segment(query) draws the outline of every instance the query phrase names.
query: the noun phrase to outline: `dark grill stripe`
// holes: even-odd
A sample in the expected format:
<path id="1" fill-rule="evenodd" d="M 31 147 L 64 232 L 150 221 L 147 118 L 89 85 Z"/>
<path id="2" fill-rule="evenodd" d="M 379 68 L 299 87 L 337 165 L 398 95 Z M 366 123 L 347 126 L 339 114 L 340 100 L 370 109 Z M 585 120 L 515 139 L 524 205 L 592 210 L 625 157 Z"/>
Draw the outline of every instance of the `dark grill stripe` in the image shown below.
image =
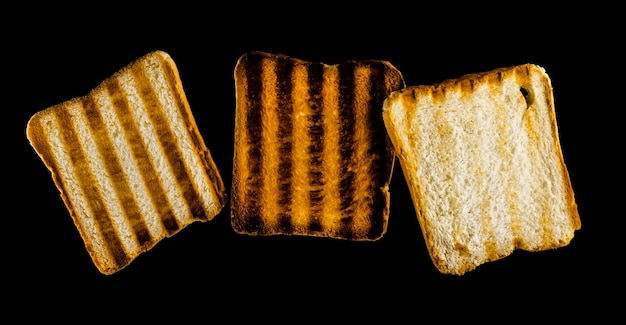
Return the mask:
<path id="1" fill-rule="evenodd" d="M 370 184 L 370 192 L 374 194 L 370 205 L 370 210 L 379 214 L 370 216 L 371 226 L 369 234 L 370 237 L 378 237 L 383 233 L 385 225 L 383 221 L 387 202 L 387 198 L 379 186 L 387 182 L 391 173 L 394 156 L 394 152 L 389 145 L 386 131 L 382 117 L 382 103 L 389 93 L 387 87 L 388 83 L 385 79 L 386 75 L 395 73 L 389 70 L 383 65 L 371 70 L 370 92 L 371 96 L 369 111 L 368 122 L 371 135 L 371 140 L 368 155 L 371 159 L 370 170 L 369 174 L 375 177 Z M 392 84 L 391 87 L 398 89 L 401 85 Z"/>
<path id="2" fill-rule="evenodd" d="M 247 103 L 251 103 L 250 107 L 240 108 L 248 113 L 245 126 L 248 137 L 247 142 L 248 147 L 247 158 L 249 174 L 245 187 L 246 191 L 240 204 L 245 206 L 243 214 L 249 216 L 245 227 L 252 232 L 263 227 L 261 194 L 264 182 L 262 167 L 263 165 L 263 143 L 262 139 L 263 135 L 262 121 L 264 108 L 260 99 L 262 95 L 262 86 L 263 66 L 263 60 L 252 56 L 242 62 L 242 70 L 246 72 L 245 79 L 247 87 L 247 91 L 245 95 Z"/>
<path id="3" fill-rule="evenodd" d="M 352 63 L 344 63 L 338 67 L 339 91 L 339 105 L 340 131 L 339 137 L 341 175 L 339 192 L 340 196 L 340 208 L 343 214 L 341 219 L 342 225 L 342 235 L 348 237 L 352 237 L 352 233 L 353 211 L 352 207 L 354 191 L 355 174 L 351 167 L 353 163 L 355 122 L 356 117 L 354 92 L 355 88 L 355 80 L 354 75 L 356 64 Z"/>
<path id="4" fill-rule="evenodd" d="M 128 145 L 134 158 L 143 181 L 145 185 L 152 203 L 156 210 L 163 226 L 170 235 L 177 231 L 180 227 L 175 219 L 171 205 L 164 189 L 159 179 L 158 174 L 152 162 L 149 158 L 149 154 L 147 149 L 142 141 L 129 141 Z M 111 99 L 112 104 L 116 114 L 119 118 L 120 124 L 129 139 L 141 139 L 141 134 L 135 121 L 131 118 L 123 118 L 132 116 L 127 98 L 124 94 L 118 79 L 110 79 L 105 82 L 104 86 Z"/>
<path id="5" fill-rule="evenodd" d="M 174 97 L 178 110 L 182 116 L 186 126 L 188 126 L 188 130 L 195 130 L 195 132 L 190 132 L 191 141 L 193 142 L 194 147 L 206 149 L 205 150 L 202 155 L 211 155 L 206 147 L 200 134 L 196 129 L 194 119 L 186 100 L 182 97 L 183 95 L 177 92 L 173 91 L 172 94 Z M 225 200 L 225 189 L 222 181 L 215 166 L 210 166 L 209 164 L 212 160 L 210 157 L 202 156 L 201 159 L 204 164 L 212 187 L 212 194 L 217 200 L 216 205 L 221 205 Z M 178 74 L 171 65 L 164 61 L 164 57 L 159 57 L 160 63 L 164 70 L 164 75 L 170 89 L 178 89 L 182 87 L 178 82 L 179 78 L 177 76 Z M 194 127 L 193 127 L 189 124 L 194 124 Z"/>
<path id="6" fill-rule="evenodd" d="M 291 231 L 291 208 L 293 197 L 292 179 L 293 171 L 293 123 L 292 118 L 294 110 L 292 96 L 292 80 L 291 76 L 293 69 L 293 65 L 286 60 L 277 60 L 275 68 L 277 102 L 282 104 L 277 107 L 279 123 L 278 125 L 277 136 L 281 141 L 279 145 L 279 168 L 278 172 L 279 186 L 278 204 L 280 209 L 279 216 L 279 225 L 283 231 Z"/>
<path id="7" fill-rule="evenodd" d="M 171 167 L 178 186 L 181 191 L 188 206 L 196 206 L 200 199 L 192 183 L 187 168 L 183 162 L 182 154 L 176 144 L 175 137 L 168 125 L 168 119 L 162 110 L 163 109 L 157 99 L 157 95 L 155 91 L 144 67 L 138 66 L 131 71 L 135 78 L 139 93 L 146 109 L 149 117 L 151 121 L 154 125 L 157 133 L 167 161 Z M 195 211 L 192 211 L 193 217 L 204 220 L 209 218 L 203 208 Z"/>
<path id="8" fill-rule="evenodd" d="M 322 187 L 325 183 L 323 176 L 324 136 L 324 129 L 323 125 L 324 111 L 322 95 L 323 79 L 324 68 L 322 64 L 310 64 L 308 68 L 309 99 L 309 103 L 312 113 L 308 118 L 309 127 L 308 134 L 311 142 L 308 147 L 309 159 L 308 163 L 310 167 L 308 175 L 308 179 L 310 188 L 309 195 L 310 214 L 309 229 L 313 231 L 322 231 L 321 217 L 324 194 Z"/>
<path id="9" fill-rule="evenodd" d="M 68 156 L 75 171 L 78 183 L 84 195 L 84 199 L 93 215 L 94 222 L 103 240 L 103 244 L 107 252 L 112 258 L 116 268 L 122 267 L 130 263 L 131 258 L 126 254 L 121 241 L 114 229 L 115 228 L 106 209 L 106 205 L 99 188 L 97 181 L 90 168 L 85 154 L 79 144 L 81 142 L 74 127 L 71 122 L 72 118 L 66 109 L 55 110 L 56 118 L 60 124 L 59 130 L 64 147 L 68 149 Z"/>
<path id="10" fill-rule="evenodd" d="M 86 117 L 86 121 L 91 133 L 93 135 L 96 146 L 103 160 L 104 167 L 112 180 L 112 184 L 116 195 L 120 201 L 122 210 L 133 231 L 135 237 L 141 247 L 143 247 L 150 242 L 152 238 L 142 217 L 140 209 L 120 163 L 119 158 L 111 140 L 99 110 L 92 94 L 82 98 L 82 107 Z"/>

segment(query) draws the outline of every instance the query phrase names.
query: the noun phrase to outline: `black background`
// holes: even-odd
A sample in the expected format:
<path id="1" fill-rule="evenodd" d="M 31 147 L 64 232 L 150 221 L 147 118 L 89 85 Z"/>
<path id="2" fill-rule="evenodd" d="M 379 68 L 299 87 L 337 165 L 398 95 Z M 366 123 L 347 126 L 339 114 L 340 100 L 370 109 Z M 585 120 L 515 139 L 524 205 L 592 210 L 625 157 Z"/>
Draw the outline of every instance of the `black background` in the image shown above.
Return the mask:
<path id="1" fill-rule="evenodd" d="M 615 8 L 569 8 L 555 11 L 522 2 L 511 8 L 490 8 L 486 11 L 467 8 L 405 6 L 390 2 L 336 8 L 322 4 L 288 7 L 227 3 L 220 7 L 204 6 L 154 5 L 132 8 L 101 3 L 89 9 L 77 7 L 19 8 L 4 13 L 16 19 L 3 22 L 3 139 L 11 151 L 4 151 L 3 278 L 4 311 L 11 313 L 27 307 L 19 316 L 71 319 L 83 312 L 93 319 L 192 316 L 203 322 L 250 320 L 302 321 L 307 320 L 388 320 L 399 315 L 412 323 L 434 318 L 495 321 L 549 316 L 562 320 L 590 315 L 609 318 L 624 301 L 620 225 L 625 213 L 618 208 L 623 192 L 620 168 L 621 130 L 618 126 L 623 105 L 612 104 L 611 98 L 624 92 L 611 87 L 611 79 L 620 78 L 621 63 L 619 23 L 611 18 Z M 105 277 L 95 268 L 47 170 L 25 138 L 25 125 L 34 112 L 86 93 L 104 79 L 142 55 L 156 49 L 167 51 L 177 64 L 195 119 L 227 186 L 230 190 L 233 146 L 234 102 L 233 68 L 239 56 L 253 50 L 280 53 L 306 60 L 333 64 L 352 59 L 379 59 L 389 61 L 402 72 L 406 85 L 428 84 L 470 73 L 533 62 L 544 67 L 552 79 L 561 144 L 579 208 L 582 226 L 567 247 L 541 252 L 516 251 L 510 257 L 483 265 L 462 276 L 440 275 L 429 258 L 398 161 L 391 181 L 391 212 L 387 234 L 378 241 L 369 243 L 298 237 L 254 238 L 235 234 L 230 227 L 228 204 L 212 222 L 193 224 L 155 246 L 117 274 Z"/>

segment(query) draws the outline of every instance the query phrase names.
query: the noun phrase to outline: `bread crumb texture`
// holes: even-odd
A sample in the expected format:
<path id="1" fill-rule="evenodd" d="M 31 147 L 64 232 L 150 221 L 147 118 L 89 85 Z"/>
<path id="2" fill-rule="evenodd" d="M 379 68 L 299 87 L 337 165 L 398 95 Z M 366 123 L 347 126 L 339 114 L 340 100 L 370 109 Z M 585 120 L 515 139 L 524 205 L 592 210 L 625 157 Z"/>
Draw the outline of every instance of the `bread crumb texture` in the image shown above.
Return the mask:
<path id="1" fill-rule="evenodd" d="M 168 53 L 157 51 L 143 56 L 114 74 L 84 96 L 66 101 L 37 113 L 28 121 L 27 138 L 48 169 L 96 267 L 104 274 L 112 274 L 126 267 L 140 254 L 150 249 L 164 238 L 173 235 L 192 222 L 211 220 L 225 205 L 225 189 L 220 175 L 199 133 L 186 98 L 176 66 Z"/>
<path id="2" fill-rule="evenodd" d="M 385 125 L 392 141 L 407 181 L 429 252 L 436 267 L 443 273 L 463 274 L 484 263 L 508 256 L 515 249 L 534 251 L 556 248 L 567 245 L 581 225 L 571 185 L 559 143 L 551 81 L 543 68 L 537 65 L 525 64 L 447 80 L 435 85 L 409 87 L 392 93 L 385 101 L 383 111 Z"/>

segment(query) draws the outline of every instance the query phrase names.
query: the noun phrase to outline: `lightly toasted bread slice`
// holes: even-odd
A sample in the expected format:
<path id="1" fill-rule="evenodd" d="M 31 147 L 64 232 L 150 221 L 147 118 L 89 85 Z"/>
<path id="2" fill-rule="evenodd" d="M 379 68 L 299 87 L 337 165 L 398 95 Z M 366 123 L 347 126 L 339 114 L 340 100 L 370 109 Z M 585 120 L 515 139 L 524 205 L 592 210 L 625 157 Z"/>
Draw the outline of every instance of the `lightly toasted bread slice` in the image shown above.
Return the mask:
<path id="1" fill-rule="evenodd" d="M 559 141 L 551 80 L 543 68 L 532 63 L 449 79 L 434 85 L 411 86 L 393 93 L 385 100 L 383 111 L 384 121 L 407 182 L 429 253 L 436 267 L 443 273 L 460 275 L 484 263 L 500 259 L 511 254 L 514 249 L 537 251 L 567 246 L 581 225 L 572 187 Z"/>
<path id="2" fill-rule="evenodd" d="M 368 241 L 377 240 L 386 232 L 389 214 L 389 185 L 395 156 L 382 121 L 382 102 L 391 91 L 405 87 L 401 72 L 388 62 L 380 60 L 349 61 L 333 65 L 317 62 L 309 62 L 284 55 L 260 52 L 250 52 L 241 56 L 237 62 L 234 73 L 236 96 L 235 142 L 231 194 L 231 224 L 237 233 L 253 235 L 297 235 Z"/>
<path id="3" fill-rule="evenodd" d="M 114 74 L 84 96 L 66 101 L 34 114 L 27 123 L 27 138 L 48 169 L 96 267 L 102 274 L 112 274 L 124 268 L 141 253 L 147 251 L 164 238 L 173 235 L 194 221 L 207 221 L 216 216 L 225 204 L 226 194 L 222 179 L 198 129 L 184 91 L 177 67 L 169 55 L 162 51 L 154 51 L 138 59 Z"/>

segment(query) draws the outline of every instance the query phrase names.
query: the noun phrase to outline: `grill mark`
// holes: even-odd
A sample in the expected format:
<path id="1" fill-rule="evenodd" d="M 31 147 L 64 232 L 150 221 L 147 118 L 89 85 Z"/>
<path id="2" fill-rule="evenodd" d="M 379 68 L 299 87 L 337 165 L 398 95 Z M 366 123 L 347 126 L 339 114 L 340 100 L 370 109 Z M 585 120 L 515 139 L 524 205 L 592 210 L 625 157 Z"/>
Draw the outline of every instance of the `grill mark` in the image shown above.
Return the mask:
<path id="1" fill-rule="evenodd" d="M 132 190 L 124 173 L 117 153 L 112 143 L 103 120 L 94 101 L 93 95 L 82 97 L 82 108 L 85 114 L 87 124 L 93 136 L 98 150 L 103 159 L 103 163 L 109 175 L 115 180 L 111 182 L 116 195 L 121 202 L 122 210 L 133 231 L 135 237 L 141 247 L 146 247 L 152 240 L 146 224 L 141 216 L 141 212 Z"/>
<path id="2" fill-rule="evenodd" d="M 353 206 L 352 208 L 354 189 L 355 173 L 352 168 L 354 151 L 354 142 L 355 122 L 356 114 L 354 105 L 355 97 L 354 91 L 355 87 L 354 73 L 356 65 L 353 63 L 346 63 L 338 66 L 339 92 L 339 111 L 340 124 L 339 137 L 341 178 L 339 182 L 340 208 L 342 212 L 340 233 L 347 238 L 353 237 L 352 225 L 353 221 Z"/>
<path id="3" fill-rule="evenodd" d="M 156 209 L 162 225 L 166 230 L 169 235 L 175 233 L 180 227 L 173 214 L 171 204 L 161 183 L 158 178 L 158 173 L 149 157 L 147 149 L 142 141 L 131 141 L 128 143 L 131 152 L 135 160 L 143 182 L 146 186 L 147 191 L 153 205 Z M 122 88 L 117 79 L 111 79 L 104 82 L 104 87 L 110 98 L 117 116 L 122 117 L 127 117 L 132 116 L 127 98 L 123 94 Z M 121 127 L 128 136 L 129 139 L 141 139 L 141 134 L 135 122 L 130 118 L 120 118 L 119 121 Z"/>
<path id="4" fill-rule="evenodd" d="M 287 231 L 291 232 L 292 226 L 291 213 L 293 197 L 292 179 L 293 173 L 293 123 L 292 118 L 294 110 L 292 95 L 292 87 L 293 89 L 292 77 L 293 65 L 286 60 L 278 59 L 275 66 L 276 90 L 277 102 L 281 104 L 277 106 L 278 114 L 278 125 L 277 138 L 281 141 L 278 148 L 279 154 L 278 178 L 279 186 L 278 204 L 280 209 L 278 214 L 279 226 L 282 231 Z"/>
<path id="5" fill-rule="evenodd" d="M 120 268 L 130 263 L 131 259 L 124 250 L 121 240 L 115 232 L 113 223 L 106 208 L 106 204 L 98 187 L 97 181 L 90 168 L 85 168 L 88 164 L 86 156 L 79 144 L 80 140 L 75 129 L 71 122 L 72 118 L 66 109 L 55 110 L 55 115 L 60 125 L 61 140 L 66 148 L 70 151 L 69 156 L 76 172 L 76 177 L 80 187 L 83 191 L 85 201 L 93 215 L 94 222 L 103 239 L 103 243 L 107 252 L 116 266 L 112 268 Z"/>
<path id="6" fill-rule="evenodd" d="M 323 187 L 325 183 L 323 176 L 324 138 L 324 129 L 323 125 L 324 107 L 322 97 L 323 71 L 323 65 L 319 64 L 313 64 L 308 67 L 309 100 L 309 103 L 312 113 L 308 118 L 309 127 L 308 132 L 310 143 L 308 147 L 309 161 L 308 159 L 309 166 L 308 179 L 310 188 L 309 195 L 310 217 L 308 228 L 312 231 L 322 231 L 323 229 L 321 222 L 322 207 L 324 196 Z"/>
<path id="7" fill-rule="evenodd" d="M 197 192 L 194 188 L 188 171 L 181 158 L 182 154 L 176 144 L 175 138 L 173 133 L 169 128 L 166 117 L 162 110 L 163 109 L 157 100 L 157 96 L 147 73 L 144 67 L 135 67 L 132 72 L 137 81 L 138 91 L 144 104 L 147 109 L 149 119 L 154 124 L 156 132 L 159 136 L 159 142 L 164 150 L 166 160 L 173 170 L 175 179 L 188 207 L 196 206 L 195 202 L 201 201 Z M 208 217 L 204 209 L 197 209 L 191 212 L 193 217 L 203 220 L 208 220 Z"/>
<path id="8" fill-rule="evenodd" d="M 371 175 L 378 175 L 374 182 L 372 182 L 370 191 L 374 194 L 371 204 L 372 211 L 380 211 L 381 216 L 373 216 L 370 232 L 370 237 L 378 237 L 385 231 L 386 223 L 383 216 L 388 213 L 389 205 L 388 207 L 389 198 L 388 193 L 383 192 L 380 188 L 380 186 L 389 182 L 393 169 L 393 165 L 395 157 L 395 152 L 392 145 L 386 130 L 382 115 L 382 104 L 392 91 L 404 88 L 404 82 L 399 72 L 383 65 L 381 69 L 372 69 L 371 93 L 373 106 L 370 110 L 369 120 L 373 141 L 370 147 L 369 155 L 373 157 L 370 172 Z M 378 174 L 374 173 L 378 170 Z"/>
<path id="9" fill-rule="evenodd" d="M 201 160 L 205 165 L 206 163 L 205 169 L 209 178 L 212 196 L 217 200 L 216 205 L 221 206 L 225 200 L 225 186 L 220 177 L 208 150 L 197 128 L 195 127 L 189 127 L 188 130 L 193 130 L 196 132 L 190 132 L 190 137 L 193 144 L 196 148 L 203 148 Z M 174 67 L 166 62 L 164 58 L 159 56 L 160 65 L 163 67 L 164 75 L 170 89 L 178 89 L 182 87 L 178 82 L 178 73 L 174 68 Z M 186 99 L 183 98 L 181 93 L 173 91 L 174 100 L 183 119 L 188 124 L 195 124 L 193 117 L 187 103 Z"/>
<path id="10" fill-rule="evenodd" d="M 247 230 L 256 232 L 256 230 L 263 228 L 263 221 L 261 217 L 262 212 L 261 193 L 264 183 L 264 177 L 262 168 L 264 159 L 263 154 L 263 145 L 262 138 L 263 134 L 262 121 L 264 108 L 261 101 L 262 93 L 262 80 L 258 79 L 262 76 L 263 68 L 262 59 L 254 57 L 249 57 L 243 64 L 242 70 L 245 72 L 245 77 L 247 88 L 245 95 L 247 103 L 251 103 L 249 108 L 241 108 L 249 114 L 247 114 L 245 127 L 246 129 L 248 150 L 247 154 L 248 160 L 248 169 L 250 173 L 245 187 L 246 191 L 242 205 L 244 205 L 244 215 L 249 216 L 245 226 Z"/>
<path id="11" fill-rule="evenodd" d="M 373 211 L 379 214 L 370 214 L 370 227 L 368 237 L 373 238 L 380 236 L 383 232 L 385 228 L 384 216 L 386 212 L 387 202 L 387 195 L 379 188 L 388 181 L 391 170 L 394 157 L 394 153 L 388 143 L 389 140 L 385 129 L 380 108 L 384 100 L 390 92 L 389 85 L 395 89 L 401 86 L 397 84 L 390 84 L 391 80 L 386 80 L 386 76 L 394 73 L 384 66 L 380 68 L 375 68 L 371 69 L 370 82 L 370 106 L 368 109 L 368 121 L 371 137 L 368 150 L 368 156 L 372 158 L 369 168 L 369 175 L 374 175 L 374 179 L 370 184 L 370 192 L 373 196 L 369 204 L 370 206 L 369 211 Z"/>
<path id="12" fill-rule="evenodd" d="M 370 203 L 373 193 L 370 193 L 370 185 L 375 175 L 369 174 L 371 162 L 371 157 L 367 156 L 371 140 L 372 142 L 369 120 L 369 113 L 372 106 L 370 102 L 372 98 L 370 92 L 371 86 L 370 82 L 371 76 L 371 72 L 376 66 L 359 63 L 354 73 L 354 96 L 355 100 L 353 104 L 355 107 L 354 148 L 353 161 L 355 161 L 355 174 L 353 202 L 354 228 L 355 236 L 362 237 L 366 237 L 369 232 L 371 224 L 371 218 Z"/>

